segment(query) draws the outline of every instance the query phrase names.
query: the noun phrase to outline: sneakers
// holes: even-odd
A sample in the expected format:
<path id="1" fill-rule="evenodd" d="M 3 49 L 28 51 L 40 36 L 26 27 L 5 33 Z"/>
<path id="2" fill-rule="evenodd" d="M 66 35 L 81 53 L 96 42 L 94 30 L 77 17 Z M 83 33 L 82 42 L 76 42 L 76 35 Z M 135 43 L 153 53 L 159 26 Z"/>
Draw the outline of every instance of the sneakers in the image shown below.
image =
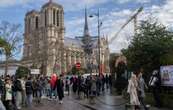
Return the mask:
<path id="1" fill-rule="evenodd" d="M 59 104 L 63 104 L 63 103 L 62 99 L 59 103 Z"/>

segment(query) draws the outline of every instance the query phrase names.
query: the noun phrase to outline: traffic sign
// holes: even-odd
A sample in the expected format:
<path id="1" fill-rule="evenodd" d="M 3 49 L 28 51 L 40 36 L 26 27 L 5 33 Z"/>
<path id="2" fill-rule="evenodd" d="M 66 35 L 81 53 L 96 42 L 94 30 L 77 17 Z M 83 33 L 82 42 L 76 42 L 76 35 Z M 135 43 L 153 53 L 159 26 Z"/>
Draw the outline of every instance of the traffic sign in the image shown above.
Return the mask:
<path id="1" fill-rule="evenodd" d="M 79 69 L 80 69 L 81 65 L 79 62 L 77 63 L 76 64 L 76 68 Z"/>

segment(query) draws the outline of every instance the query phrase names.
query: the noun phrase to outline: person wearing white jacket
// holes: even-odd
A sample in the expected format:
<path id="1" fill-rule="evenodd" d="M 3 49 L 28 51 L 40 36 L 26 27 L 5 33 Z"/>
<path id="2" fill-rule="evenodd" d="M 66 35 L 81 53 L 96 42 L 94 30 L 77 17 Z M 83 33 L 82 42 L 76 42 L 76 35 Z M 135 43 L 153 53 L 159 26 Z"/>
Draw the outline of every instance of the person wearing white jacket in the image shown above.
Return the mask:
<path id="1" fill-rule="evenodd" d="M 131 79 L 130 77 L 127 91 L 129 93 L 130 97 L 130 103 L 133 107 L 133 110 L 138 110 L 140 105 L 140 103 L 138 98 L 137 89 L 138 85 L 136 75 L 134 74 L 132 74 Z"/>

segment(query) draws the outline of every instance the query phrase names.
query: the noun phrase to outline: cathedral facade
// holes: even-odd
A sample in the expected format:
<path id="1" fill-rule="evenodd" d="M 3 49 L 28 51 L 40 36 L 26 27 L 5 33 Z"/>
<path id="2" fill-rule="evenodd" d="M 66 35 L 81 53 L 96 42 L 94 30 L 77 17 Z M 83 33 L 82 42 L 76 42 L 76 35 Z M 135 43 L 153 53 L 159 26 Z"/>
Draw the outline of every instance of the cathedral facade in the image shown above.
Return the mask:
<path id="1" fill-rule="evenodd" d="M 86 68 L 87 66 L 88 59 L 84 51 L 82 39 L 85 38 L 86 34 L 89 35 L 89 32 L 87 18 L 87 13 L 85 10 L 85 19 L 84 34 L 83 36 L 79 38 L 70 36 L 68 37 L 64 37 L 65 35 L 64 16 L 64 10 L 62 6 L 58 4 L 51 1 L 49 1 L 49 2 L 43 5 L 40 11 L 37 11 L 33 10 L 26 13 L 25 20 L 24 44 L 24 46 L 22 64 L 28 67 L 30 67 L 35 66 L 33 67 L 41 69 L 41 73 L 44 74 L 51 75 L 51 74 L 56 72 L 57 74 L 66 73 L 70 72 L 72 68 L 76 63 L 80 63 L 82 68 Z M 99 48 L 98 47 L 98 39 L 94 39 L 93 42 L 93 46 L 91 58 L 90 57 L 89 62 L 93 65 L 92 72 L 98 72 L 98 55 L 99 57 L 98 51 L 100 48 L 100 63 L 101 61 L 100 67 L 102 67 L 102 72 L 107 73 L 109 72 L 109 51 L 108 42 L 107 38 L 105 38 L 101 37 L 100 42 L 101 42 Z"/>

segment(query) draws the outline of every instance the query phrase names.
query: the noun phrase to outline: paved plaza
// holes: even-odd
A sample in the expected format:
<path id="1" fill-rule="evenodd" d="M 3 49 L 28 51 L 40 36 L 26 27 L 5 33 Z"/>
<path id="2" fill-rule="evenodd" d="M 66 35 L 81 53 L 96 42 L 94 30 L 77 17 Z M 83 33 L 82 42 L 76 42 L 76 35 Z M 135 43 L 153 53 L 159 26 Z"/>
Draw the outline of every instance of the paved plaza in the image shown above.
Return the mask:
<path id="1" fill-rule="evenodd" d="M 89 103 L 89 99 L 80 99 L 76 96 L 73 95 L 67 96 L 66 95 L 63 101 L 63 104 L 59 104 L 58 100 L 49 100 L 46 98 L 43 99 L 41 103 L 42 104 L 33 104 L 33 106 L 32 110 L 125 110 L 125 103 L 128 102 L 124 100 L 121 96 L 117 96 L 107 93 L 104 95 L 100 96 L 95 99 L 95 103 L 93 104 Z M 152 107 L 151 106 L 150 110 L 169 110 L 171 109 L 166 109 L 164 108 L 160 109 Z M 30 110 L 25 108 L 24 110 Z"/>

